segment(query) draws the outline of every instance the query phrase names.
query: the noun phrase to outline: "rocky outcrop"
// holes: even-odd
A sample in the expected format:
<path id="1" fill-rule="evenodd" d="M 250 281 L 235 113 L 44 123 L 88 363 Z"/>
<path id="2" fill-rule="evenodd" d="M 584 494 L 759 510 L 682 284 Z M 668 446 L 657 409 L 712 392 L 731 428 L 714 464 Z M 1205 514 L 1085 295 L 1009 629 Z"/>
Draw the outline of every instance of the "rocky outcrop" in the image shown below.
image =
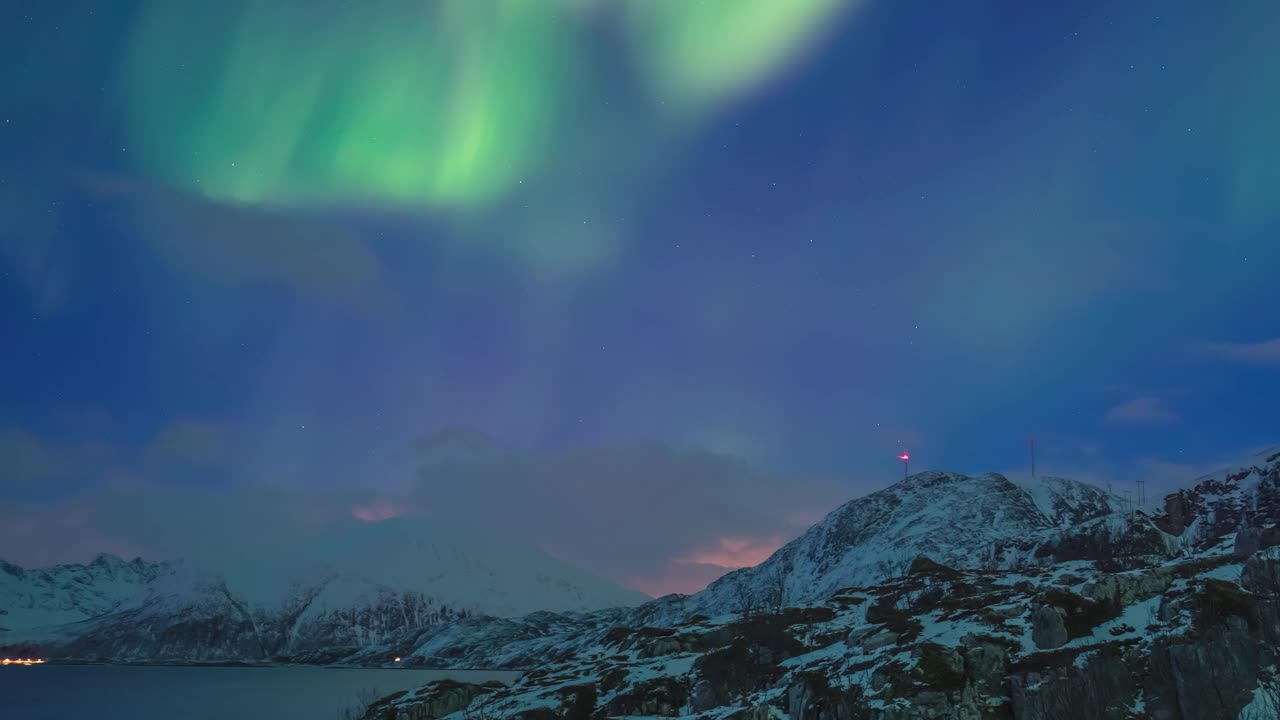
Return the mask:
<path id="1" fill-rule="evenodd" d="M 481 699 L 502 688 L 502 684 L 473 684 L 442 680 L 433 682 L 411 693 L 400 692 L 383 698 L 370 705 L 363 716 L 364 720 L 436 720 L 462 711 Z"/>
<path id="2" fill-rule="evenodd" d="M 662 677 L 635 683 L 626 690 L 616 695 L 605 704 L 602 714 L 606 717 L 627 716 L 651 716 L 670 717 L 678 715 L 689 699 L 689 685 L 687 679 L 668 677 Z"/>
<path id="3" fill-rule="evenodd" d="M 1213 474 L 1200 479 L 1191 487 L 1166 495 L 1162 511 L 1153 516 L 1154 525 L 1168 535 L 1181 538 L 1191 532 L 1190 540 L 1195 543 L 1214 540 L 1244 529 L 1245 533 L 1237 550 L 1240 557 L 1247 557 L 1250 551 L 1268 546 L 1260 543 L 1255 549 L 1249 545 L 1262 539 L 1250 529 L 1274 525 L 1280 518 L 1280 453 L 1266 453 L 1253 463 L 1240 468 Z"/>
<path id="4" fill-rule="evenodd" d="M 860 688 L 846 688 L 832 687 L 825 676 L 815 673 L 801 673 L 792 678 L 787 688 L 786 701 L 786 711 L 788 720 L 859 720 L 868 716 L 869 710 Z"/>

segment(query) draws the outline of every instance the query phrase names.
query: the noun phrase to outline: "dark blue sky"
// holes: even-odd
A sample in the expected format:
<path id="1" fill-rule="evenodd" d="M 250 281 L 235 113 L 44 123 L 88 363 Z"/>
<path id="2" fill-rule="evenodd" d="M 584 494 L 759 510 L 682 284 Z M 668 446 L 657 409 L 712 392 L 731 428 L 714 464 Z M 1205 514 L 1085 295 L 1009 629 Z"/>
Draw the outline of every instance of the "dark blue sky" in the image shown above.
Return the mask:
<path id="1" fill-rule="evenodd" d="M 0 377 L 1 498 L 20 503 L 24 517 L 71 518 L 83 539 L 30 560 L 70 558 L 97 542 L 162 554 L 180 550 L 105 530 L 95 514 L 117 495 L 174 489 L 304 488 L 406 509 L 415 482 L 410 442 L 446 427 L 476 428 L 501 446 L 540 457 L 588 445 L 663 444 L 730 455 L 769 478 L 712 532 L 679 526 L 671 548 L 574 554 L 588 534 L 533 538 L 572 559 L 645 588 L 692 587 L 661 569 L 729 537 L 774 542 L 822 509 L 893 480 L 896 453 L 909 448 L 917 466 L 975 471 L 1022 468 L 1027 437 L 1036 436 L 1045 470 L 1089 478 L 1174 484 L 1206 466 L 1276 439 L 1274 408 L 1280 389 L 1280 140 L 1279 6 L 1271 2 L 965 3 L 805 0 L 784 11 L 746 0 L 695 11 L 655 2 L 656 10 L 582 2 L 527 7 L 376 2 L 356 20 L 325 4 L 242 4 L 241 12 L 200 11 L 197 3 L 7 3 L 0 56 L 12 80 L 0 105 Z M 610 515 L 631 492 L 600 476 L 598 505 L 573 511 Z M 0 536 L 0 556 L 18 557 L 23 528 Z"/>

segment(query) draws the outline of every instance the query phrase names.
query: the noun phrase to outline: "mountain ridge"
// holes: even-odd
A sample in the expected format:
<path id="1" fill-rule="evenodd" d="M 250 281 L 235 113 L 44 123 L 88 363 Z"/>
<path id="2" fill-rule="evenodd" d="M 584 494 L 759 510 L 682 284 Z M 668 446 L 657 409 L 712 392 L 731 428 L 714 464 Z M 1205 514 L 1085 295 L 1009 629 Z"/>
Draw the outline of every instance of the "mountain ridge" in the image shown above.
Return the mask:
<path id="1" fill-rule="evenodd" d="M 399 518 L 355 527 L 353 533 L 330 537 L 307 548 L 304 557 L 291 554 L 296 548 L 244 558 L 243 563 L 212 567 L 185 561 L 151 564 L 102 556 L 90 564 L 28 570 L 6 563 L 0 574 L 0 607 L 23 622 L 0 625 L 0 647 L 42 649 L 57 657 L 125 661 L 267 662 L 271 661 L 330 662 L 434 625 L 471 615 L 520 616 L 539 610 L 578 612 L 642 602 L 648 597 L 563 563 L 530 546 L 515 546 Z M 125 584 L 110 581 L 124 572 Z M 50 577 L 66 579 L 60 584 L 49 582 Z"/>

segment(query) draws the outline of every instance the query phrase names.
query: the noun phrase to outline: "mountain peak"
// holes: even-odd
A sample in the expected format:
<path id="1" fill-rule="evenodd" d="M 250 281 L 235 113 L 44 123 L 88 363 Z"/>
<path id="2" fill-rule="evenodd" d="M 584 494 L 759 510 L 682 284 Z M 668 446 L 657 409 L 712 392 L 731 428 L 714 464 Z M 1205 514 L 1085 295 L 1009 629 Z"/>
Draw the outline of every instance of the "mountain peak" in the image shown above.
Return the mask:
<path id="1" fill-rule="evenodd" d="M 921 554 L 948 566 L 969 567 L 987 561 L 985 554 L 1002 541 L 1033 536 L 1053 529 L 1113 513 L 1117 509 L 1103 490 L 1065 478 L 1034 478 L 1016 482 L 997 472 L 971 476 L 960 473 L 930 470 L 910 476 L 880 491 L 849 501 L 758 566 L 729 574 L 692 599 L 695 612 L 710 614 L 732 609 L 752 587 L 767 588 L 781 578 L 788 604 L 821 601 L 842 588 L 867 585 L 904 572 L 913 558 Z"/>

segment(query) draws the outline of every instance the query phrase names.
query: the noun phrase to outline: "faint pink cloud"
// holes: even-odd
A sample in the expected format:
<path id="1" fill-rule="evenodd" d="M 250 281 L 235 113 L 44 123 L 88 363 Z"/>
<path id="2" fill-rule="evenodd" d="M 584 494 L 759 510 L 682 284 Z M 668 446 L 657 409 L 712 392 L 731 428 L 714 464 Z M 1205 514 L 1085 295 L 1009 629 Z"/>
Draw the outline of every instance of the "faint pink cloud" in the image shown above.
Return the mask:
<path id="1" fill-rule="evenodd" d="M 678 561 L 712 565 L 729 570 L 756 565 L 764 561 L 784 543 L 781 537 L 772 536 L 763 538 L 737 537 L 721 537 L 713 546 L 696 549 Z"/>
<path id="2" fill-rule="evenodd" d="M 656 597 L 674 593 L 689 594 L 699 591 L 726 573 L 740 568 L 758 565 L 785 543 L 785 539 L 780 536 L 757 537 L 735 536 L 720 538 L 713 542 L 696 548 L 668 561 L 659 572 L 651 574 L 631 574 L 621 579 L 624 585 Z"/>
<path id="3" fill-rule="evenodd" d="M 377 500 L 369 503 L 353 506 L 351 512 L 353 518 L 366 522 L 377 522 L 398 516 L 404 513 L 404 509 L 399 503 L 389 500 Z"/>
<path id="4" fill-rule="evenodd" d="M 1211 343 L 1206 346 L 1207 350 L 1224 359 L 1241 363 L 1263 365 L 1280 365 L 1280 338 L 1253 343 Z"/>
<path id="5" fill-rule="evenodd" d="M 1105 414 L 1104 421 L 1110 424 L 1123 425 L 1146 425 L 1173 424 L 1181 421 L 1180 416 L 1170 408 L 1159 398 L 1152 396 L 1143 396 L 1112 407 Z"/>
<path id="6" fill-rule="evenodd" d="M 633 574 L 622 578 L 623 585 L 655 597 L 661 597 L 672 593 L 691 594 L 700 591 L 712 582 L 727 573 L 729 569 L 716 565 L 679 561 L 670 561 L 656 574 L 637 575 Z"/>

